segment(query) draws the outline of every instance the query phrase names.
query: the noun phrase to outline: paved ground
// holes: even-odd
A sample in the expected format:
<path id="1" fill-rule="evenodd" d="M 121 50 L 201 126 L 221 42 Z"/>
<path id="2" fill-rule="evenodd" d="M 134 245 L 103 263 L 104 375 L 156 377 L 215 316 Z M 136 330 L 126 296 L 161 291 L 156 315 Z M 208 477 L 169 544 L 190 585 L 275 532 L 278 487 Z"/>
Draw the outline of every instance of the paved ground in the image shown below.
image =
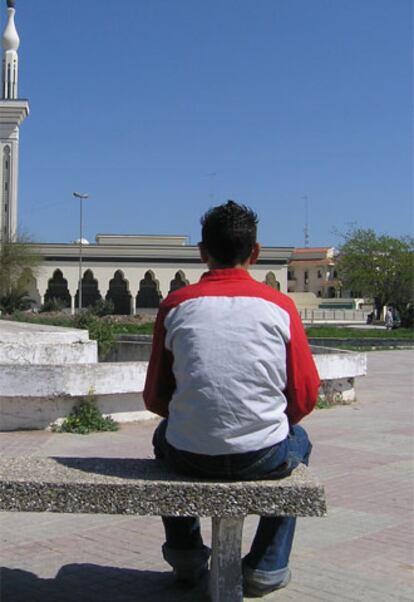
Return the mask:
<path id="1" fill-rule="evenodd" d="M 369 353 L 369 375 L 357 383 L 358 402 L 351 405 L 316 411 L 304 422 L 314 443 L 313 468 L 325 484 L 329 508 L 328 517 L 300 519 L 292 559 L 293 580 L 287 589 L 267 596 L 265 602 L 361 602 L 410 602 L 414 601 L 413 574 L 413 433 L 414 351 L 384 351 Z M 0 563 L 3 567 L 0 588 L 0 602 L 204 602 L 205 596 L 196 590 L 180 590 L 173 584 L 168 568 L 161 558 L 162 529 L 158 518 L 0 513 L 1 554 Z M 120 432 L 86 436 L 60 435 L 43 432 L 4 433 L 0 435 L 0 453 L 11 455 L 57 455 L 135 457 L 149 457 L 151 453 L 151 433 L 156 423 L 125 425 Z M 245 525 L 245 539 L 247 545 L 257 520 L 250 516 Z M 207 543 L 209 539 L 209 522 L 204 522 Z"/>

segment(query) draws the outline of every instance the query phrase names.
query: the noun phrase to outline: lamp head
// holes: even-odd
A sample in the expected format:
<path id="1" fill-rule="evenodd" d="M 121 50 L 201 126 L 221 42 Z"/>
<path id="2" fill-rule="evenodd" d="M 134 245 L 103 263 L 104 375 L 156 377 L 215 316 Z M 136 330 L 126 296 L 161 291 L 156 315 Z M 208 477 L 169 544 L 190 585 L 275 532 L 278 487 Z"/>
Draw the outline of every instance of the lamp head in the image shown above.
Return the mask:
<path id="1" fill-rule="evenodd" d="M 7 0 L 7 6 L 8 8 L 12 8 L 15 9 L 15 0 Z"/>

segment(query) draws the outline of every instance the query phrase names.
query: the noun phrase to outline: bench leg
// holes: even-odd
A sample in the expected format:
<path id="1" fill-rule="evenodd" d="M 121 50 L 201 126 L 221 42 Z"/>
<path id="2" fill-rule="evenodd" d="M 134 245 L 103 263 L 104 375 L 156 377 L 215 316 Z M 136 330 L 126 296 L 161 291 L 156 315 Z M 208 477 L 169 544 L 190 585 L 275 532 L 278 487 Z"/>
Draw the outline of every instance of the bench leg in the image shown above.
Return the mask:
<path id="1" fill-rule="evenodd" d="M 212 517 L 212 550 L 210 580 L 210 594 L 212 602 L 243 602 L 241 563 L 241 545 L 244 517 L 236 517 L 228 518 Z"/>

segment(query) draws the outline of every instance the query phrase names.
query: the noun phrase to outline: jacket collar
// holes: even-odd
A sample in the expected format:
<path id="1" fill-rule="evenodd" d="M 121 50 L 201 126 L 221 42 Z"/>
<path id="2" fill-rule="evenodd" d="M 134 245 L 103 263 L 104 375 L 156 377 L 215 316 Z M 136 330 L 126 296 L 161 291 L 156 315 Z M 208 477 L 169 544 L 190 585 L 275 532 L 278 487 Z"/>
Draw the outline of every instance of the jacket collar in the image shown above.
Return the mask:
<path id="1" fill-rule="evenodd" d="M 225 268 L 221 269 L 213 269 L 206 272 L 201 276 L 201 280 L 251 280 L 252 277 L 248 271 L 244 269 L 240 268 Z"/>

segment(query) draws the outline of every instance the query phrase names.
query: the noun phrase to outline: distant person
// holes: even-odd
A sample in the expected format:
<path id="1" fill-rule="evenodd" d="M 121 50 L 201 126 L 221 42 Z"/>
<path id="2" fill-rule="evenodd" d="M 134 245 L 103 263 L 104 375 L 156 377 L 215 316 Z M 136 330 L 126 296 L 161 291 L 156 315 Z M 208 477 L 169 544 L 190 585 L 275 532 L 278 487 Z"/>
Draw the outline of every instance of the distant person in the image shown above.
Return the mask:
<path id="1" fill-rule="evenodd" d="M 391 306 L 387 308 L 385 318 L 385 327 L 387 330 L 391 330 L 393 327 L 394 320 L 393 319 L 393 314 Z"/>
<path id="2" fill-rule="evenodd" d="M 367 323 L 368 325 L 373 324 L 375 315 L 374 310 L 367 315 Z"/>
<path id="3" fill-rule="evenodd" d="M 248 270 L 258 259 L 260 248 L 256 240 L 257 216 L 251 209 L 231 201 L 209 210 L 202 218 L 202 240 L 199 244 L 201 258 L 210 268 L 197 283 L 173 292 L 161 303 L 155 326 L 152 350 L 144 392 L 146 408 L 165 418 L 154 432 L 154 454 L 177 472 L 199 478 L 248 480 L 285 477 L 300 463 L 308 463 L 311 447 L 307 434 L 297 423 L 314 408 L 318 395 L 319 379 L 300 317 L 291 298 L 253 279 Z M 250 551 L 243 560 L 242 566 L 245 594 L 261 597 L 269 592 L 287 585 L 290 579 L 289 559 L 295 528 L 295 517 L 261 517 Z M 177 579 L 193 586 L 207 571 L 209 550 L 204 546 L 198 518 L 162 517 L 167 538 L 163 548 L 164 558 L 173 568 Z"/>

